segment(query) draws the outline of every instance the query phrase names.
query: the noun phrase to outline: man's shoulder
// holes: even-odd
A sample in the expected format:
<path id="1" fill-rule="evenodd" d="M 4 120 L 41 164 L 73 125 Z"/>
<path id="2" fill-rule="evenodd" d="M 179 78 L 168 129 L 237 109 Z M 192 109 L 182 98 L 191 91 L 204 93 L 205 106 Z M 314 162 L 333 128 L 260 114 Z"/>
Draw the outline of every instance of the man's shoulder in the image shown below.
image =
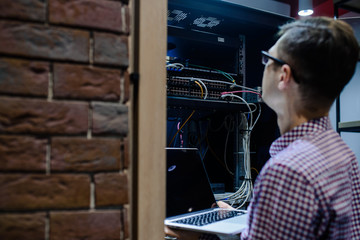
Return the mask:
<path id="1" fill-rule="evenodd" d="M 317 132 L 310 134 L 304 136 L 294 141 L 276 155 L 273 162 L 276 163 L 280 162 L 290 166 L 294 165 L 297 167 L 306 166 L 315 162 L 329 162 L 338 160 L 338 158 L 334 157 L 334 153 L 341 154 L 346 154 L 342 157 L 347 157 L 346 153 L 347 154 L 351 154 L 351 150 L 335 131 L 331 129 L 326 131 L 321 132 Z"/>
<path id="2" fill-rule="evenodd" d="M 271 158 L 264 167 L 264 171 L 271 172 L 276 172 L 279 174 L 286 174 L 293 178 L 301 178 L 315 185 L 319 183 L 327 182 L 327 180 L 333 178 L 334 175 L 344 174 L 344 178 L 349 169 L 349 168 L 356 159 L 354 154 L 335 131 L 326 131 L 317 134 L 304 136 L 293 142 L 287 147 Z M 292 172 L 290 174 L 286 172 Z"/>

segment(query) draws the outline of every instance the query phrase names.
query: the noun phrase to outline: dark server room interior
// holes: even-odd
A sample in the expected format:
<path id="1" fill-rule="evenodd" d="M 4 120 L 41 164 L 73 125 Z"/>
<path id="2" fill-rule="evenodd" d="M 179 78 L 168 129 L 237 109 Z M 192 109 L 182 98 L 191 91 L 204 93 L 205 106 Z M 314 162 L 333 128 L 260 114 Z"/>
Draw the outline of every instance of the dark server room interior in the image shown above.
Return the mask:
<path id="1" fill-rule="evenodd" d="M 263 69 L 261 62 L 261 50 L 267 50 L 276 40 L 277 27 L 291 18 L 224 2 L 216 1 L 186 1 L 170 0 L 168 7 L 167 86 L 167 148 L 196 148 L 199 156 L 203 162 L 214 193 L 217 200 L 222 200 L 241 208 L 245 208 L 250 200 L 252 186 L 259 171 L 269 157 L 268 151 L 271 143 L 279 136 L 279 132 L 276 121 L 276 115 L 261 100 L 261 84 Z"/>

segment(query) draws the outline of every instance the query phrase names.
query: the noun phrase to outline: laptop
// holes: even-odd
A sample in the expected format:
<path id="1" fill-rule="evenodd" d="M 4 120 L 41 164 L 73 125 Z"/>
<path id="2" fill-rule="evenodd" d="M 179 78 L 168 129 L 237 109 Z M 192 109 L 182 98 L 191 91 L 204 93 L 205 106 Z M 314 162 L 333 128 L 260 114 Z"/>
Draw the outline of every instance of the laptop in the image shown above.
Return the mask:
<path id="1" fill-rule="evenodd" d="M 230 235 L 239 234 L 247 226 L 246 223 L 247 216 L 246 211 L 238 210 L 222 209 L 217 207 L 215 199 L 205 168 L 196 148 L 167 148 L 167 172 L 166 217 L 164 222 L 168 227 L 186 230 L 225 235 Z"/>

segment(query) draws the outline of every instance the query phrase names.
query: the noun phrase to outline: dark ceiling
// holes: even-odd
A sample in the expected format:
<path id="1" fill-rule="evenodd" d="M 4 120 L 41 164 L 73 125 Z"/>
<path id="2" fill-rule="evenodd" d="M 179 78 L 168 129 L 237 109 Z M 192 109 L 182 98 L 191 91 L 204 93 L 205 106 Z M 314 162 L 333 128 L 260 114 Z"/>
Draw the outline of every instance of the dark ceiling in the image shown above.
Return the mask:
<path id="1" fill-rule="evenodd" d="M 272 0 L 275 1 L 289 4 L 291 8 L 291 17 L 295 17 L 297 16 L 298 8 L 298 0 Z M 313 6 L 314 8 L 326 2 L 331 2 L 332 5 L 333 0 L 313 0 Z"/>

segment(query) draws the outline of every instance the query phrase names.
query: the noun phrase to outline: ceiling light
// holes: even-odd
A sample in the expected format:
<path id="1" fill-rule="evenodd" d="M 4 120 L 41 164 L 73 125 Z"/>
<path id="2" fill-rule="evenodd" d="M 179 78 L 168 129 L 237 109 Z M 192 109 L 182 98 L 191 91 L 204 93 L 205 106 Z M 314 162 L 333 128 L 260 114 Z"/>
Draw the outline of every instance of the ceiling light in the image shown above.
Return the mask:
<path id="1" fill-rule="evenodd" d="M 312 0 L 299 0 L 299 8 L 298 15 L 301 16 L 307 16 L 312 15 L 314 11 L 313 10 Z"/>

